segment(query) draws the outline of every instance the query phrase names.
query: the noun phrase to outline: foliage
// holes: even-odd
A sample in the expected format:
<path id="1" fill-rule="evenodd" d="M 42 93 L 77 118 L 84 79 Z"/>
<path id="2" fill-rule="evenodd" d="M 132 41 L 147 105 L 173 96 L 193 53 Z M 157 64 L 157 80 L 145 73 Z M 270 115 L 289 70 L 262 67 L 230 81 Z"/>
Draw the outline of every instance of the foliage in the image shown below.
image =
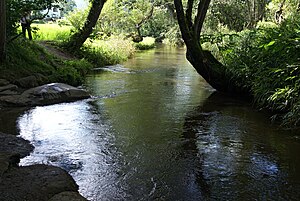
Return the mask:
<path id="1" fill-rule="evenodd" d="M 284 0 L 286 1 L 280 0 L 271 0 L 267 6 L 267 11 L 266 20 L 270 21 L 275 22 L 275 18 L 274 16 L 276 11 L 278 11 L 282 3 L 283 3 L 282 9 L 283 11 L 282 16 L 283 14 L 283 18 L 289 18 L 294 13 L 299 11 L 297 11 L 299 8 L 300 2 L 297 0 Z"/>
<path id="2" fill-rule="evenodd" d="M 84 45 L 80 50 L 78 53 L 80 57 L 81 57 L 85 58 L 91 62 L 96 66 L 103 66 L 107 65 L 116 64 L 126 60 L 133 55 L 135 49 L 132 43 L 128 40 L 124 40 L 121 38 L 113 37 L 107 40 L 90 40 L 86 41 Z"/>
<path id="3" fill-rule="evenodd" d="M 213 0 L 206 18 L 205 29 L 206 33 L 209 30 L 214 30 L 221 25 L 228 27 L 231 30 L 237 31 L 241 31 L 246 28 L 251 29 L 255 27 L 258 22 L 266 18 L 267 5 L 271 0 L 242 0 L 244 1 L 236 0 Z"/>
<path id="4" fill-rule="evenodd" d="M 26 14 L 30 13 L 32 11 L 38 11 L 47 9 L 52 7 L 53 4 L 58 3 L 64 1 L 62 0 L 38 0 L 34 1 L 30 0 L 7 0 L 7 31 L 9 36 L 13 36 L 16 33 L 20 18 Z"/>
<path id="5" fill-rule="evenodd" d="M 146 36 L 162 39 L 170 35 L 171 35 L 170 30 L 178 30 L 177 28 L 173 29 L 173 27 L 178 27 L 170 9 L 168 9 L 170 2 L 166 0 L 160 1 L 156 0 L 152 2 L 143 0 L 132 1 L 126 0 L 108 0 L 105 4 L 101 13 L 100 17 L 91 37 L 100 39 L 114 35 L 124 35 L 128 37 L 138 34 L 137 25 L 140 22 L 148 15 L 151 10 L 152 6 L 154 6 L 153 15 L 147 20 L 143 24 L 140 29 L 141 35 Z M 70 13 L 67 17 L 73 27 L 77 30 L 81 28 L 87 15 L 87 10 L 75 10 L 74 12 Z M 181 38 L 180 34 L 176 39 Z M 177 35 L 178 31 L 177 33 L 173 35 Z"/>
<path id="6" fill-rule="evenodd" d="M 106 33 L 110 32 L 115 34 L 126 33 L 131 33 L 136 31 L 136 26 L 144 17 L 151 9 L 151 5 L 150 1 L 140 0 L 131 1 L 129 0 L 108 0 L 105 5 L 103 11 L 101 15 L 98 23 L 99 31 Z"/>
<path id="7" fill-rule="evenodd" d="M 68 21 L 69 21 L 71 25 L 74 29 L 74 31 L 81 29 L 83 27 L 85 20 L 87 17 L 88 13 L 88 9 L 79 9 L 81 10 L 75 9 L 74 12 L 70 12 L 66 17 Z"/>
<path id="8" fill-rule="evenodd" d="M 0 77 L 8 80 L 13 81 L 20 78 L 32 75 L 40 74 L 47 78 L 44 82 L 62 82 L 77 86 L 78 85 L 82 84 L 85 75 L 92 66 L 90 63 L 85 60 L 75 60 L 65 61 L 50 54 L 42 47 L 38 45 L 34 42 L 22 39 L 19 39 L 9 44 L 7 48 L 7 59 L 4 64 L 0 65 Z"/>
<path id="9" fill-rule="evenodd" d="M 140 42 L 135 44 L 135 47 L 140 50 L 144 50 L 153 49 L 155 46 L 155 38 L 150 37 L 146 37 L 142 39 L 144 40 Z"/>
<path id="10" fill-rule="evenodd" d="M 240 75 L 239 77 L 248 78 L 240 81 L 246 85 L 251 86 L 256 103 L 261 107 L 267 108 L 277 112 L 275 117 L 283 119 L 284 125 L 292 127 L 299 126 L 299 117 L 300 99 L 299 95 L 300 87 L 300 57 L 299 53 L 300 49 L 300 14 L 291 17 L 278 27 L 266 27 L 250 31 L 244 31 L 239 34 L 239 40 L 232 44 L 230 49 L 225 50 L 223 55 L 227 64 L 235 74 Z"/>

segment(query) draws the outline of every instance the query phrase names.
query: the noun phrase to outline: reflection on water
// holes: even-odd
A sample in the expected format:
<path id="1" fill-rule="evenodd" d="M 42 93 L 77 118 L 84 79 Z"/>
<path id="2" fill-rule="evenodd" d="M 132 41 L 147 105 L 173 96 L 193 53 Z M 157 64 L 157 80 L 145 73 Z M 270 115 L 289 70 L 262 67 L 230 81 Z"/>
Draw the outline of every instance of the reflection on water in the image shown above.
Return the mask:
<path id="1" fill-rule="evenodd" d="M 299 191 L 300 187 L 300 176 L 298 172 L 300 164 L 297 160 L 299 149 L 299 141 L 294 141 L 292 136 L 288 133 L 282 132 L 268 124 L 268 120 L 262 115 L 244 104 L 215 93 L 210 96 L 202 106 L 198 106 L 186 119 L 185 124 L 185 130 L 182 135 L 188 140 L 187 143 L 197 147 L 193 157 L 199 157 L 202 163 L 196 163 L 198 175 L 200 169 L 200 181 L 199 186 L 204 190 L 208 192 L 211 199 L 220 199 L 229 200 L 233 199 L 244 200 L 297 200 L 300 195 Z"/>
<path id="2" fill-rule="evenodd" d="M 22 165 L 41 163 L 56 165 L 66 169 L 74 178 L 80 187 L 80 192 L 90 200 L 243 200 L 267 200 L 271 199 L 284 200 L 296 200 L 299 196 L 299 164 L 297 157 L 299 150 L 299 138 L 271 127 L 265 116 L 253 110 L 243 102 L 229 99 L 213 92 L 212 90 L 184 59 L 184 51 L 173 49 L 159 49 L 140 54 L 123 65 L 112 66 L 108 69 L 97 69 L 96 73 L 88 78 L 87 85 L 95 98 L 79 102 L 33 108 L 22 115 L 18 121 L 21 136 L 31 141 L 36 148 L 32 154 L 21 161 Z"/>

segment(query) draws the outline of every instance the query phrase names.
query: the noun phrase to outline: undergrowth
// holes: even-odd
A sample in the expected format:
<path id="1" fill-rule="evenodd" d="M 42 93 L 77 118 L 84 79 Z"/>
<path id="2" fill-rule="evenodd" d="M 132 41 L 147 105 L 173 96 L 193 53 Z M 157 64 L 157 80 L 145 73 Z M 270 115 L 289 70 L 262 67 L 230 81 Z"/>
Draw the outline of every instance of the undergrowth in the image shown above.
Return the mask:
<path id="1" fill-rule="evenodd" d="M 125 61 L 133 55 L 135 51 L 135 49 L 131 41 L 122 39 L 117 37 L 112 37 L 106 40 L 92 40 L 88 39 L 84 44 L 84 45 L 77 54 L 79 54 L 79 57 L 85 58 L 96 66 L 102 66 L 116 64 Z"/>
<path id="2" fill-rule="evenodd" d="M 33 75 L 42 75 L 43 79 L 41 84 L 52 82 L 62 82 L 77 86 L 83 83 L 84 79 L 84 76 L 92 66 L 91 64 L 84 59 L 80 60 L 71 60 L 69 61 L 63 60 L 48 53 L 44 48 L 32 41 L 30 41 L 20 38 L 10 43 L 7 47 L 7 60 L 0 67 L 1 72 L 0 77 L 8 80 L 12 82 L 20 78 Z"/>
<path id="3" fill-rule="evenodd" d="M 155 48 L 155 38 L 151 37 L 144 37 L 142 41 L 140 42 L 135 44 L 135 47 L 140 50 L 146 50 Z"/>
<path id="4" fill-rule="evenodd" d="M 270 109 L 275 113 L 272 119 L 281 121 L 283 126 L 290 128 L 295 128 L 300 126 L 300 98 L 299 94 L 300 90 L 300 15 L 292 16 L 279 26 L 266 26 L 253 30 L 247 30 L 238 34 L 238 37 L 227 44 L 225 50 L 221 52 L 225 63 L 234 74 L 241 78 L 241 82 L 246 85 L 251 87 L 255 102 L 258 107 Z"/>

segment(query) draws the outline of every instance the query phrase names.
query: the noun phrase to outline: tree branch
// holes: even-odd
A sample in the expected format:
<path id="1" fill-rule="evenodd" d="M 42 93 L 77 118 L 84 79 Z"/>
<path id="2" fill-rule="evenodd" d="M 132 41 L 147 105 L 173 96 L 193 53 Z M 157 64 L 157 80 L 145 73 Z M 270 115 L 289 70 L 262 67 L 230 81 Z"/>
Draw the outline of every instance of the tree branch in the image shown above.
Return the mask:
<path id="1" fill-rule="evenodd" d="M 188 25 L 190 29 L 193 29 L 192 16 L 193 6 L 194 0 L 188 0 L 188 2 L 186 12 L 186 20 Z"/>
<path id="2" fill-rule="evenodd" d="M 142 19 L 139 23 L 136 24 L 136 28 L 139 29 L 145 21 L 149 20 L 152 16 L 153 14 L 154 9 L 154 5 L 152 5 L 151 9 L 148 15 Z"/>
<path id="3" fill-rule="evenodd" d="M 194 28 L 195 36 L 198 41 L 199 42 L 201 30 L 202 30 L 203 25 L 207 12 L 209 5 L 211 1 L 212 0 L 201 0 L 198 4 L 197 14 L 194 21 L 195 30 Z"/>
<path id="4" fill-rule="evenodd" d="M 188 47 L 194 47 L 195 43 L 193 30 L 188 26 L 183 8 L 182 0 L 174 0 L 175 9 L 176 9 L 177 18 L 181 33 L 183 39 L 185 43 Z"/>

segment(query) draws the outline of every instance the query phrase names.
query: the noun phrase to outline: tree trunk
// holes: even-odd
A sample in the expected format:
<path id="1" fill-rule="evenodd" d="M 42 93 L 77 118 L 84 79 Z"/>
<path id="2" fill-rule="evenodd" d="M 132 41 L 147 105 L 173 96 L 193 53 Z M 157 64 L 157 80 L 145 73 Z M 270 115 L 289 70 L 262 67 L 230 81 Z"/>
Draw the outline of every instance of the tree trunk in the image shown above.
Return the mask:
<path id="1" fill-rule="evenodd" d="M 101 13 L 101 11 L 103 7 L 106 0 L 93 0 L 92 3 L 92 5 L 84 25 L 82 29 L 81 29 L 71 36 L 69 41 L 66 45 L 67 48 L 71 50 L 78 50 L 83 44 L 90 35 L 92 33 L 93 29 L 95 26 Z"/>
<path id="2" fill-rule="evenodd" d="M 6 9 L 5 0 L 0 0 L 0 62 L 3 62 L 5 59 L 5 53 L 6 37 Z"/>
<path id="3" fill-rule="evenodd" d="M 186 55 L 188 60 L 193 66 L 196 70 L 212 87 L 221 92 L 233 94 L 238 94 L 249 95 L 250 93 L 249 88 L 245 88 L 240 86 L 236 81 L 232 73 L 223 65 L 218 61 L 214 57 L 209 51 L 204 51 L 201 46 L 200 41 L 200 35 L 201 31 L 208 8 L 211 0 L 200 0 L 198 4 L 198 12 L 193 23 L 192 18 L 192 13 L 194 2 L 194 0 L 188 0 L 188 7 L 185 13 L 183 9 L 182 0 L 174 0 L 175 8 L 176 8 L 177 18 L 184 42 L 185 42 L 187 49 Z"/>

